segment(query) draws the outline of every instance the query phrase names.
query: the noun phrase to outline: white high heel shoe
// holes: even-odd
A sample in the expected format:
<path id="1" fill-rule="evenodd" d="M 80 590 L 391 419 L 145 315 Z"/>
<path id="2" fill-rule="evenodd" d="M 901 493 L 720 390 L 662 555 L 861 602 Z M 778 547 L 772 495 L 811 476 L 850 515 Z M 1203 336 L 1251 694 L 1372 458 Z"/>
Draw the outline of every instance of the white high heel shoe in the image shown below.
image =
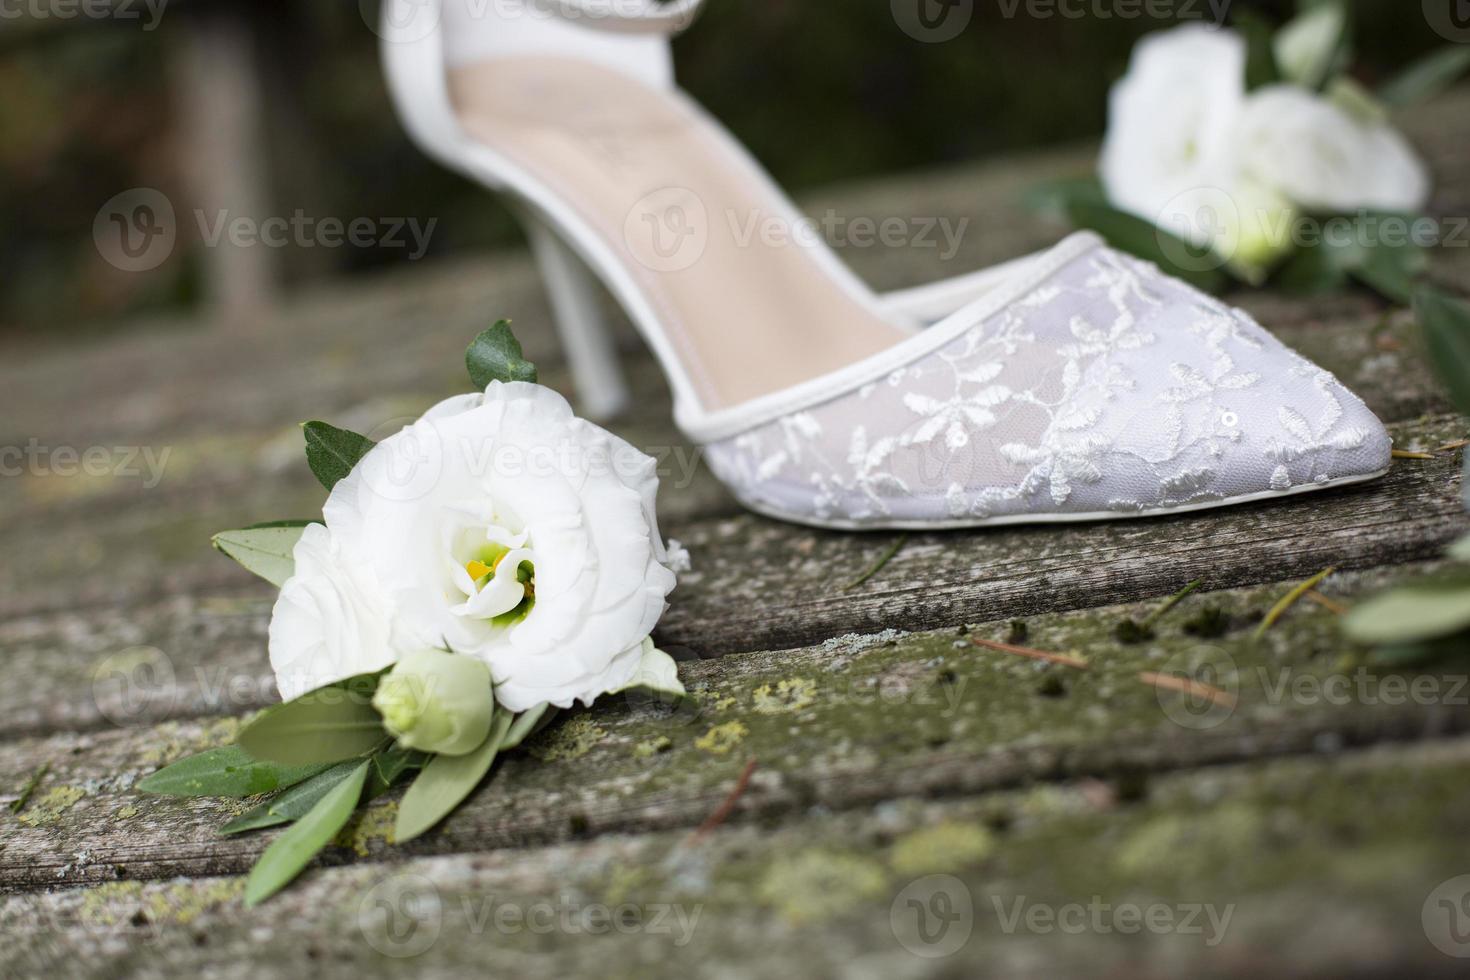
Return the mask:
<path id="1" fill-rule="evenodd" d="M 586 413 L 611 414 L 629 398 L 600 319 L 593 274 L 624 306 L 671 380 L 678 426 L 705 449 L 713 469 L 746 506 L 774 517 L 828 528 L 937 527 L 1115 518 L 1216 507 L 1371 479 L 1388 471 L 1391 442 L 1378 419 L 1330 375 L 1280 344 L 1254 321 L 1083 232 L 1038 255 L 920 289 L 878 297 L 847 270 L 753 159 L 674 84 L 667 38 L 690 23 L 702 0 L 385 0 L 383 57 L 397 110 L 417 143 L 443 163 L 511 196 L 527 221 Z"/>

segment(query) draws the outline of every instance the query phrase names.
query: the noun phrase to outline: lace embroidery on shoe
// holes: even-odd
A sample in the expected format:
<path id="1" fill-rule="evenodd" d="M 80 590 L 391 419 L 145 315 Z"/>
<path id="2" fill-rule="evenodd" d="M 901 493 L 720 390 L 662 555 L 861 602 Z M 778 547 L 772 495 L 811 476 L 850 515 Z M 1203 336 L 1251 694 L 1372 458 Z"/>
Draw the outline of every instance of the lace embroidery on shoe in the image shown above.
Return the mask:
<path id="1" fill-rule="evenodd" d="M 1081 255 L 1029 294 L 880 381 L 709 446 L 715 472 L 749 503 L 775 512 L 855 523 L 1058 513 L 1125 513 L 1195 504 L 1371 471 L 1386 447 L 1369 412 L 1329 374 L 1282 346 L 1251 318 L 1130 257 L 1102 247 Z"/>

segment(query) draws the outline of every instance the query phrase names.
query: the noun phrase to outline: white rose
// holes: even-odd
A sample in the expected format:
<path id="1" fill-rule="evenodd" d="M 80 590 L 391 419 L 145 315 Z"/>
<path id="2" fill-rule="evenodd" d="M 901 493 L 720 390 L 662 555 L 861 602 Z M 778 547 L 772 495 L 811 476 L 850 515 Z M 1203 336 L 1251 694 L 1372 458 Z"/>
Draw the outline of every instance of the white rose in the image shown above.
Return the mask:
<path id="1" fill-rule="evenodd" d="M 575 417 L 563 397 L 534 384 L 496 382 L 484 394 L 451 398 L 373 449 L 332 491 L 324 509 L 326 522 L 347 556 L 379 583 L 392 609 L 393 647 L 402 651 L 443 646 L 486 662 L 495 681 L 497 701 L 513 712 L 547 702 L 565 708 L 626 686 L 639 668 L 644 642 L 662 613 L 674 583 L 653 511 L 658 484 L 654 460 L 596 426 Z"/>
<path id="2" fill-rule="evenodd" d="M 1340 106 L 1304 89 L 1288 86 L 1270 86 L 1253 93 L 1244 106 L 1235 136 L 1242 172 L 1277 190 L 1303 208 L 1335 212 L 1352 211 L 1362 208 L 1398 211 L 1419 211 L 1427 202 L 1431 185 L 1425 166 L 1401 135 L 1381 120 L 1352 114 Z"/>
<path id="3" fill-rule="evenodd" d="M 389 606 L 371 571 L 358 562 L 346 559 L 330 530 L 319 524 L 307 525 L 293 552 L 295 569 L 277 597 L 268 631 L 270 660 L 282 699 L 288 701 L 328 683 L 385 668 L 396 659 L 390 648 Z"/>
<path id="4" fill-rule="evenodd" d="M 1109 124 L 1102 152 L 1099 176 L 1113 205 L 1172 231 L 1199 245 L 1211 244 L 1216 230 L 1201 222 L 1193 195 L 1201 189 L 1231 188 L 1234 178 L 1231 148 L 1232 130 L 1245 96 L 1246 45 L 1236 33 L 1195 24 L 1147 35 L 1134 49 L 1127 74 L 1112 89 L 1109 102 Z"/>

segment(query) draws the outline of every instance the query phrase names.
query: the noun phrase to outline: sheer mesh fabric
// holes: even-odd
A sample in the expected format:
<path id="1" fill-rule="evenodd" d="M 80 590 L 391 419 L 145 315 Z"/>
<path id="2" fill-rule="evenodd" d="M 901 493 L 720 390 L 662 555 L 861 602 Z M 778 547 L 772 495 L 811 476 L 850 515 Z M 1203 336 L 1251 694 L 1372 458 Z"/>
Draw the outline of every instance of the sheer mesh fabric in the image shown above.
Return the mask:
<path id="1" fill-rule="evenodd" d="M 997 518 L 1122 515 L 1214 503 L 1375 474 L 1389 467 L 1390 437 L 1365 405 L 1327 373 L 1278 342 L 1253 319 L 1140 261 L 1100 246 L 1078 256 L 1025 296 L 885 377 L 711 445 L 708 456 L 716 473 L 754 508 L 800 520 L 859 526 L 941 521 L 968 523 Z"/>

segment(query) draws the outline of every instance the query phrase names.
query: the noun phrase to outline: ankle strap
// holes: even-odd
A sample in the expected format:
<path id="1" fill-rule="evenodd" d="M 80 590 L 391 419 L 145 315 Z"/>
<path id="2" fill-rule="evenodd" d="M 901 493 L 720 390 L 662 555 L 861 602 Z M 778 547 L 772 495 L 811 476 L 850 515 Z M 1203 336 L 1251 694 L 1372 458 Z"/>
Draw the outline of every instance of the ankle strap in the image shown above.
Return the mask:
<path id="1" fill-rule="evenodd" d="M 669 36 L 685 31 L 695 20 L 705 0 L 671 0 L 661 3 L 656 0 L 529 0 L 533 5 L 584 27 L 622 34 L 651 34 Z"/>

